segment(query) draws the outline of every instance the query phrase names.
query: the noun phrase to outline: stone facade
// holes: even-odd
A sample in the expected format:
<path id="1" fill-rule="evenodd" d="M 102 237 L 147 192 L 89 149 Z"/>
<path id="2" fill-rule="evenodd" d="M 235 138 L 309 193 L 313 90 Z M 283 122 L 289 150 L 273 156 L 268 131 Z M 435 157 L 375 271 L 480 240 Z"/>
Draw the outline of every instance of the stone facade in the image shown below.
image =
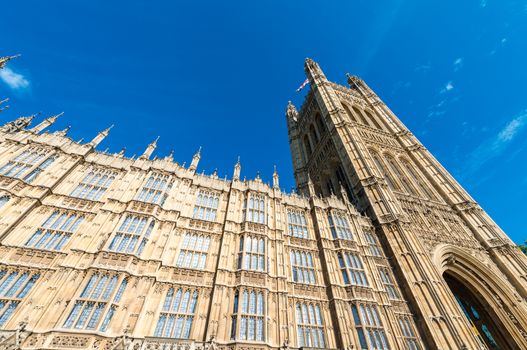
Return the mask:
<path id="1" fill-rule="evenodd" d="M 196 152 L 189 167 L 175 163 L 171 156 L 151 159 L 156 147 L 156 140 L 136 159 L 95 150 L 111 129 L 103 130 L 90 142 L 74 142 L 65 131 L 46 132 L 58 116 L 53 116 L 30 128 L 33 116 L 20 118 L 0 128 L 0 349 L 280 349 L 313 348 L 346 349 L 448 349 L 527 348 L 527 261 L 514 244 L 361 79 L 349 77 L 349 88 L 328 81 L 316 62 L 308 59 L 305 65 L 311 88 L 300 111 L 289 103 L 286 114 L 298 193 L 281 193 L 276 170 L 271 183 L 240 179 L 241 165 L 237 163 L 231 180 L 195 173 L 201 154 Z M 2 58 L 0 69 L 9 58 Z"/>

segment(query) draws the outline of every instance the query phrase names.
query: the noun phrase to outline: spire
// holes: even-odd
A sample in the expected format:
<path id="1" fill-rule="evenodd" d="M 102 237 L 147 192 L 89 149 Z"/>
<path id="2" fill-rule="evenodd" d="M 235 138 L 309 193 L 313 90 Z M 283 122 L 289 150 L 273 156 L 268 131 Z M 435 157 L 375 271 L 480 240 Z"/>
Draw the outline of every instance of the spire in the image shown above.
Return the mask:
<path id="1" fill-rule="evenodd" d="M 149 144 L 144 152 L 139 158 L 144 159 L 149 159 L 152 154 L 156 148 L 157 147 L 157 143 L 159 139 L 159 135 L 153 142 Z"/>
<path id="2" fill-rule="evenodd" d="M 273 179 L 273 188 L 279 189 L 279 177 L 277 172 L 276 165 L 274 166 Z"/>
<path id="3" fill-rule="evenodd" d="M 16 58 L 20 57 L 20 54 L 19 54 L 12 56 L 8 56 L 0 57 L 0 69 L 2 69 L 7 63 L 8 62 L 13 59 Z"/>
<path id="4" fill-rule="evenodd" d="M 309 58 L 306 58 L 304 66 L 305 71 L 308 78 L 310 80 L 311 84 L 317 84 L 323 81 L 326 81 L 326 77 L 322 70 L 321 69 L 318 63 L 313 60 Z"/>
<path id="5" fill-rule="evenodd" d="M 193 171 L 196 171 L 199 161 L 201 157 L 201 145 L 198 150 L 194 156 L 193 157 L 189 169 Z"/>
<path id="6" fill-rule="evenodd" d="M 50 117 L 46 119 L 31 129 L 32 132 L 36 134 L 37 134 L 41 132 L 46 128 L 53 124 L 58 118 L 64 114 L 64 112 L 62 112 L 58 114 Z"/>
<path id="7" fill-rule="evenodd" d="M 13 121 L 7 123 L 0 129 L 2 129 L 6 132 L 12 133 L 20 131 L 24 129 L 29 126 L 31 122 L 35 117 L 36 115 L 40 114 L 40 112 L 29 116 L 24 116 L 20 117 Z"/>
<path id="8" fill-rule="evenodd" d="M 9 108 L 9 105 L 6 105 L 2 107 L 3 104 L 9 101 L 9 98 L 5 98 L 4 100 L 0 100 L 0 112 L 4 111 L 4 110 Z"/>
<path id="9" fill-rule="evenodd" d="M 172 151 L 165 157 L 165 160 L 172 162 L 173 160 L 174 150 L 170 150 Z"/>
<path id="10" fill-rule="evenodd" d="M 218 178 L 218 170 L 216 167 L 213 172 L 212 177 L 216 179 Z"/>
<path id="11" fill-rule="evenodd" d="M 67 132 L 71 129 L 71 126 L 67 126 L 66 128 L 60 131 L 56 131 L 55 134 L 63 136 L 66 136 Z"/>
<path id="12" fill-rule="evenodd" d="M 112 124 L 111 126 L 104 130 L 98 133 L 96 136 L 90 143 L 93 147 L 95 147 L 101 143 L 108 135 L 110 130 L 112 129 L 114 125 Z"/>
<path id="13" fill-rule="evenodd" d="M 349 73 L 346 73 L 347 80 L 348 84 L 351 89 L 358 89 L 360 88 L 359 85 L 362 81 L 359 77 L 350 75 Z"/>
<path id="14" fill-rule="evenodd" d="M 240 158 L 238 155 L 237 163 L 235 165 L 234 169 L 233 180 L 239 181 L 238 180 L 240 179 L 241 167 Z"/>
<path id="15" fill-rule="evenodd" d="M 120 158 L 124 157 L 125 151 L 126 151 L 126 147 L 123 147 L 119 153 L 116 155 Z"/>
<path id="16" fill-rule="evenodd" d="M 308 172 L 308 195 L 311 196 L 315 196 L 315 191 L 314 184 L 312 180 L 311 176 Z"/>

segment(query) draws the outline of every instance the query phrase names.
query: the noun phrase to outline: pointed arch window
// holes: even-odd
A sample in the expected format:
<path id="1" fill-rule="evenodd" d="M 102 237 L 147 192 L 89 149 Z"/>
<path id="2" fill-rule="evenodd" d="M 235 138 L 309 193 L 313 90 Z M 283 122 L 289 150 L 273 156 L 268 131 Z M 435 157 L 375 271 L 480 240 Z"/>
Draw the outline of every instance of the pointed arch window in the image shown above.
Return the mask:
<path id="1" fill-rule="evenodd" d="M 370 152 L 374 161 L 374 162 L 381 173 L 384 177 L 389 187 L 393 190 L 399 190 L 399 187 L 392 177 L 391 174 L 387 171 L 378 154 L 370 150 Z"/>
<path id="2" fill-rule="evenodd" d="M 372 233 L 368 232 L 365 232 L 364 235 L 366 239 L 366 241 L 369 247 L 370 252 L 373 256 L 378 257 L 382 257 L 382 253 L 377 241 L 376 237 Z"/>
<path id="3" fill-rule="evenodd" d="M 176 288 L 170 287 L 167 291 L 159 318 L 154 332 L 154 336 L 159 337 L 186 339 L 190 338 L 190 334 L 195 315 L 196 308 L 198 300 L 198 291 L 193 289 Z"/>
<path id="4" fill-rule="evenodd" d="M 76 213 L 72 213 L 55 211 L 47 218 L 30 238 L 26 241 L 25 246 L 39 249 L 43 249 L 61 251 L 71 238 L 77 231 L 84 218 L 83 216 Z"/>
<path id="5" fill-rule="evenodd" d="M 231 323 L 231 339 L 236 339 L 254 341 L 265 341 L 265 325 L 264 320 L 266 312 L 264 293 L 261 291 L 246 289 L 236 290 L 234 297 L 233 312 Z"/>
<path id="6" fill-rule="evenodd" d="M 40 277 L 40 274 L 25 270 L 20 270 L 3 267 L 0 270 L 0 328 L 3 328 L 18 306 L 28 294 Z"/>
<path id="7" fill-rule="evenodd" d="M 75 188 L 70 195 L 74 197 L 96 201 L 100 199 L 114 180 L 117 174 L 116 172 L 107 169 L 99 168 L 92 168 L 79 184 Z"/>
<path id="8" fill-rule="evenodd" d="M 398 321 L 400 326 L 403 337 L 404 342 L 406 343 L 407 349 L 412 350 L 420 350 L 419 342 L 417 338 L 416 333 L 414 330 L 413 323 L 408 316 L 404 317 L 399 317 Z"/>
<path id="9" fill-rule="evenodd" d="M 4 196 L 0 196 L 0 208 L 4 206 L 10 199 L 11 198 L 7 195 L 2 195 Z"/>
<path id="10" fill-rule="evenodd" d="M 390 349 L 386 335 L 381 320 L 379 313 L 375 305 L 361 303 L 357 305 L 353 303 L 352 308 L 352 313 L 361 349 L 389 350 Z"/>
<path id="11" fill-rule="evenodd" d="M 328 220 L 333 239 L 353 240 L 353 234 L 352 234 L 348 220 L 345 214 L 337 212 L 328 212 Z"/>
<path id="12" fill-rule="evenodd" d="M 380 277 L 383 284 L 385 290 L 388 295 L 389 299 L 395 300 L 400 299 L 399 294 L 395 285 L 391 271 L 387 268 L 379 268 Z"/>
<path id="13" fill-rule="evenodd" d="M 308 284 L 316 284 L 315 275 L 314 260 L 311 252 L 309 252 L 298 250 L 290 250 L 290 260 L 292 272 L 292 278 L 294 282 Z"/>
<path id="14" fill-rule="evenodd" d="M 308 239 L 308 231 L 305 213 L 304 211 L 289 209 L 287 210 L 288 228 L 288 234 L 293 237 Z"/>
<path id="15" fill-rule="evenodd" d="M 202 220 L 211 221 L 215 221 L 216 219 L 217 211 L 219 203 L 219 195 L 216 193 L 212 193 L 205 191 L 200 191 L 197 197 L 193 213 L 193 218 Z"/>
<path id="16" fill-rule="evenodd" d="M 423 181 L 421 176 L 417 174 L 417 172 L 414 168 L 407 160 L 403 159 L 402 158 L 402 163 L 403 165 L 414 181 L 419 187 L 424 195 L 429 199 L 436 199 L 436 198 L 430 189 Z"/>
<path id="17" fill-rule="evenodd" d="M 393 174 L 395 174 L 396 178 L 401 182 L 406 192 L 413 195 L 416 195 L 415 189 L 413 187 L 409 182 L 408 179 L 405 174 L 401 171 L 399 167 L 391 156 L 386 156 L 385 158 Z"/>
<path id="18" fill-rule="evenodd" d="M 240 241 L 238 263 L 238 268 L 241 269 L 257 271 L 264 272 L 266 271 L 266 256 L 265 239 L 262 237 L 247 235 L 241 237 Z"/>
<path id="19" fill-rule="evenodd" d="M 354 253 L 346 252 L 338 252 L 337 255 L 344 283 L 347 285 L 356 285 L 365 287 L 369 286 L 368 282 L 361 257 Z"/>
<path id="20" fill-rule="evenodd" d="M 142 188 L 137 197 L 137 201 L 142 201 L 147 203 L 158 204 L 161 206 L 163 206 L 173 185 L 173 181 L 172 176 L 155 172 L 152 172 L 145 183 Z"/>
<path id="21" fill-rule="evenodd" d="M 141 255 L 141 254 L 149 240 L 151 234 L 155 225 L 155 220 L 146 217 L 134 215 L 126 215 L 110 243 L 107 250 L 123 253 Z"/>
<path id="22" fill-rule="evenodd" d="M 177 267 L 189 268 L 202 270 L 205 269 L 207 256 L 211 238 L 207 235 L 186 233 L 183 237 L 179 255 L 176 264 Z"/>
<path id="23" fill-rule="evenodd" d="M 128 282 L 126 278 L 122 278 L 117 274 L 94 272 L 90 277 L 79 296 L 74 303 L 63 325 L 63 328 L 71 328 L 87 330 L 98 330 L 102 332 L 106 331 L 118 307 Z"/>
<path id="24" fill-rule="evenodd" d="M 303 141 L 305 149 L 308 156 L 312 154 L 312 146 L 309 138 L 308 135 L 304 135 Z"/>
<path id="25" fill-rule="evenodd" d="M 297 337 L 298 347 L 317 348 L 324 348 L 326 347 L 324 331 L 324 325 L 320 305 L 315 303 L 305 303 L 297 302 L 295 307 L 296 315 Z"/>
<path id="26" fill-rule="evenodd" d="M 21 179 L 29 184 L 36 179 L 35 178 L 52 164 L 57 157 L 55 154 L 48 149 L 41 147 L 31 147 L 15 157 L 0 168 L 0 175 Z"/>
<path id="27" fill-rule="evenodd" d="M 267 220 L 266 213 L 266 202 L 265 197 L 261 195 L 249 194 L 248 198 L 245 203 L 244 208 L 244 216 L 247 221 L 260 224 L 265 224 Z"/>

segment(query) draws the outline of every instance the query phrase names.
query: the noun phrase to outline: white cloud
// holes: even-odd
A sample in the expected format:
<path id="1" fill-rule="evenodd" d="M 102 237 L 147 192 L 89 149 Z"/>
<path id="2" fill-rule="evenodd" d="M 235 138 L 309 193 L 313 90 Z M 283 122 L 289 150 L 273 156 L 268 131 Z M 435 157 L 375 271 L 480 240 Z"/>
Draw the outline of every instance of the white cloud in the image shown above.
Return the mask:
<path id="1" fill-rule="evenodd" d="M 454 90 L 454 86 L 452 82 L 452 81 L 451 81 L 447 82 L 447 83 L 443 89 L 441 89 L 440 93 L 445 93 L 452 90 L 453 88 Z"/>
<path id="2" fill-rule="evenodd" d="M 511 120 L 494 136 L 488 139 L 478 146 L 468 157 L 466 164 L 467 168 L 463 175 L 470 176 L 481 167 L 481 166 L 490 160 L 502 154 L 510 144 L 525 127 L 527 124 L 527 109 Z"/>
<path id="3" fill-rule="evenodd" d="M 416 67 L 414 70 L 414 71 L 418 72 L 427 73 L 431 68 L 431 66 L 429 62 L 428 64 L 424 64 Z"/>
<path id="4" fill-rule="evenodd" d="M 0 69 L 0 79 L 13 90 L 21 90 L 29 88 L 30 82 L 22 74 L 14 72 L 14 71 L 7 67 L 2 68 L 4 69 Z"/>
<path id="5" fill-rule="evenodd" d="M 454 71 L 457 71 L 462 68 L 463 64 L 463 59 L 464 58 L 460 57 L 456 59 L 453 64 L 454 68 Z"/>
<path id="6" fill-rule="evenodd" d="M 481 0 L 480 2 L 480 6 L 484 8 L 487 6 L 487 0 Z"/>
<path id="7" fill-rule="evenodd" d="M 509 40 L 506 38 L 502 38 L 501 40 L 501 44 L 503 45 Z"/>

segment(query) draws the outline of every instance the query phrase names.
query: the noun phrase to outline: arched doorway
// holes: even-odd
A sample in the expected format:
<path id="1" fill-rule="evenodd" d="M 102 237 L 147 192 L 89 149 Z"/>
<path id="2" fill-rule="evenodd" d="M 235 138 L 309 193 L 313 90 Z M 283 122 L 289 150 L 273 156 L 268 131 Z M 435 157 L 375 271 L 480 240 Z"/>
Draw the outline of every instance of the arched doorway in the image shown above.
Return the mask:
<path id="1" fill-rule="evenodd" d="M 445 272 L 443 276 L 460 307 L 471 325 L 474 333 L 481 343 L 483 343 L 490 349 L 496 350 L 515 349 L 517 348 L 513 341 L 511 336 L 507 334 L 505 327 L 500 323 L 499 319 L 491 307 L 482 295 L 469 289 L 460 279 L 455 277 L 455 275 Z"/>

